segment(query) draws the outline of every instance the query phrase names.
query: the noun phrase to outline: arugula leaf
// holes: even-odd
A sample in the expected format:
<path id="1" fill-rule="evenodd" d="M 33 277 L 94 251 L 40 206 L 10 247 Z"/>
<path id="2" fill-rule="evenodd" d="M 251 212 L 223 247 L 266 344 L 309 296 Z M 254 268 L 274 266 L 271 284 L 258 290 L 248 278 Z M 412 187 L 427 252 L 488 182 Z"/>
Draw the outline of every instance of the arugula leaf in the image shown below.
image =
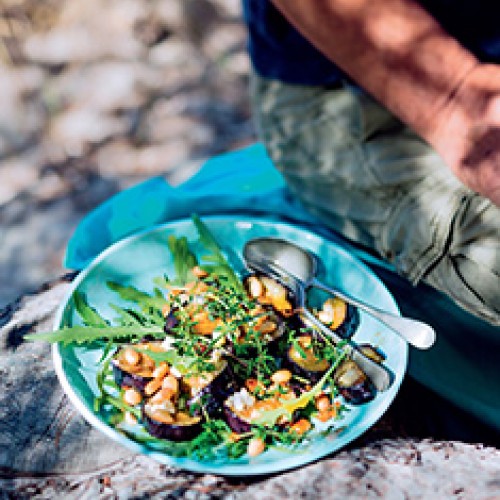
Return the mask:
<path id="1" fill-rule="evenodd" d="M 118 321 L 120 325 L 133 326 L 142 326 L 142 323 L 137 316 L 135 312 L 115 305 L 110 303 L 110 307 L 118 314 L 117 322 Z"/>
<path id="2" fill-rule="evenodd" d="M 170 281 L 167 275 L 163 275 L 165 276 L 161 276 L 153 278 L 153 283 L 159 287 L 163 289 L 167 288 L 168 285 Z"/>
<path id="3" fill-rule="evenodd" d="M 132 413 L 137 419 L 141 419 L 141 410 L 135 407 L 133 407 L 125 403 L 119 398 L 114 397 L 108 393 L 104 393 L 102 396 L 102 401 L 101 405 L 105 403 L 109 403 L 116 408 L 122 411 L 126 411 Z"/>
<path id="4" fill-rule="evenodd" d="M 337 359 L 323 376 L 309 391 L 305 392 L 298 398 L 287 400 L 281 400 L 281 407 L 271 410 L 263 411 L 260 416 L 252 421 L 253 424 L 262 425 L 268 427 L 274 426 L 278 419 L 283 416 L 290 420 L 291 420 L 295 411 L 305 408 L 315 397 L 321 393 L 324 385 L 330 376 L 337 367 L 340 362 L 346 355 L 345 353 Z"/>
<path id="5" fill-rule="evenodd" d="M 71 327 L 65 327 L 52 332 L 37 333 L 25 335 L 24 339 L 32 341 L 45 341 L 51 343 L 61 342 L 65 345 L 72 343 L 82 344 L 84 343 L 102 339 L 108 339 L 137 338 L 141 338 L 146 335 L 151 335 L 160 338 L 164 338 L 164 333 L 162 329 L 157 327 L 117 326 L 96 327 L 76 326 Z"/>
<path id="6" fill-rule="evenodd" d="M 219 419 L 211 419 L 203 423 L 203 432 L 193 439 L 189 444 L 187 451 L 189 456 L 193 456 L 197 458 L 208 459 L 213 459 L 217 456 L 219 451 L 229 451 L 229 445 L 231 444 L 229 440 L 232 432 L 227 423 Z M 246 451 L 246 443 L 242 452 Z"/>
<path id="7" fill-rule="evenodd" d="M 199 358 L 190 356 L 180 355 L 178 353 L 174 348 L 167 351 L 152 351 L 148 349 L 135 348 L 135 350 L 149 356 L 155 363 L 166 362 L 176 368 L 183 376 L 195 373 L 199 373 L 199 371 L 192 369 L 198 364 Z"/>
<path id="8" fill-rule="evenodd" d="M 223 254 L 219 245 L 206 225 L 201 220 L 198 215 L 193 214 L 192 219 L 198 231 L 200 242 L 210 253 L 209 255 L 202 256 L 205 261 L 213 263 L 213 265 L 206 265 L 202 267 L 210 273 L 225 277 L 232 288 L 238 291 L 243 291 L 244 289 L 241 281 L 232 268 Z"/>
<path id="9" fill-rule="evenodd" d="M 197 214 L 193 214 L 192 219 L 197 229 L 200 239 L 200 240 L 205 248 L 215 255 L 220 254 L 220 248 L 218 244 L 208 228 L 201 220 Z M 222 257 L 222 255 L 219 256 Z"/>
<path id="10" fill-rule="evenodd" d="M 104 357 L 102 356 L 99 362 L 103 362 L 101 369 L 97 373 L 96 379 L 97 387 L 100 395 L 94 398 L 94 411 L 99 412 L 102 406 L 103 401 L 106 393 L 104 387 L 108 373 L 109 373 L 110 359 L 106 359 L 104 362 Z"/>
<path id="11" fill-rule="evenodd" d="M 140 431 L 132 432 L 121 428 L 120 431 L 129 438 L 141 444 L 143 444 L 156 451 L 160 451 L 172 457 L 179 457 L 190 456 L 189 449 L 190 451 L 190 442 L 176 442 L 158 438 L 156 438 L 149 434 L 143 429 Z"/>
<path id="12" fill-rule="evenodd" d="M 94 308 L 89 306 L 83 293 L 75 291 L 73 295 L 73 300 L 76 310 L 84 322 L 87 326 L 104 327 L 108 327 L 108 322 L 101 317 Z"/>
<path id="13" fill-rule="evenodd" d="M 191 269 L 197 265 L 197 260 L 195 255 L 189 250 L 188 241 L 186 237 L 177 238 L 173 235 L 170 235 L 168 239 L 168 245 L 174 261 L 174 266 L 176 273 L 176 280 L 173 282 L 180 285 L 184 285 L 195 278 L 191 272 Z"/>
<path id="14" fill-rule="evenodd" d="M 101 363 L 106 360 L 106 359 L 112 351 L 114 346 L 114 344 L 112 340 L 108 340 L 105 345 L 103 351 L 103 352 L 99 360 L 98 359 L 98 363 Z"/>
<path id="15" fill-rule="evenodd" d="M 139 290 L 132 286 L 125 286 L 115 282 L 108 281 L 107 286 L 116 293 L 124 300 L 136 303 L 141 306 L 141 310 L 147 310 L 150 308 L 161 310 L 166 301 L 164 297 L 160 297 L 155 294 L 154 296 Z"/>
<path id="16" fill-rule="evenodd" d="M 183 356 L 179 355 L 175 349 L 160 352 L 156 351 L 152 351 L 147 349 L 136 348 L 135 350 L 148 355 L 155 363 L 159 363 L 164 361 L 171 365 L 175 366 L 181 373 L 186 374 L 188 371 L 191 365 L 196 364 L 197 358 L 193 357 Z"/>

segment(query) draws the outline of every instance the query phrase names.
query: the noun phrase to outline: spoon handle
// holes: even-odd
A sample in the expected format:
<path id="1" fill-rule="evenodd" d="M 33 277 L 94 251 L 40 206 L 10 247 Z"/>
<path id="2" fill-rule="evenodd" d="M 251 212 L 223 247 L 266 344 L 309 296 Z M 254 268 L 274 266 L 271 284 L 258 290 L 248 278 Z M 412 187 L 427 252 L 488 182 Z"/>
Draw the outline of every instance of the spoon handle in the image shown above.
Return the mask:
<path id="1" fill-rule="evenodd" d="M 387 390 L 390 386 L 392 382 L 392 375 L 386 368 L 367 357 L 359 350 L 356 344 L 349 342 L 347 345 L 349 349 L 349 356 L 359 367 L 371 381 L 376 389 L 381 392 Z M 345 340 L 328 328 L 311 313 L 306 307 L 302 307 L 300 312 L 325 335 L 333 339 L 335 343 L 338 343 Z"/>
<path id="2" fill-rule="evenodd" d="M 386 312 L 368 305 L 336 289 L 330 287 L 315 279 L 309 284 L 336 296 L 348 303 L 350 303 L 374 317 L 397 333 L 411 345 L 420 349 L 429 349 L 434 343 L 436 338 L 436 334 L 433 328 L 429 325 L 420 321 L 400 316 Z"/>

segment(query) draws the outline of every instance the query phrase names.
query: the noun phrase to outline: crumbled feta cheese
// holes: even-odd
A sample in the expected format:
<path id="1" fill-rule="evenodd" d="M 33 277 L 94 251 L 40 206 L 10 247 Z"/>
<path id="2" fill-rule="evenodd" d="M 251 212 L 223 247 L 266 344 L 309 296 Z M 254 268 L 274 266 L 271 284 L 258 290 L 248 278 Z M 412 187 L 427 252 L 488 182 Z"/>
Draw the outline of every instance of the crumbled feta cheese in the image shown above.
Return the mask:
<path id="1" fill-rule="evenodd" d="M 246 388 L 242 388 L 239 392 L 234 393 L 234 394 L 228 398 L 228 403 L 235 411 L 239 412 L 251 407 L 255 404 L 255 398 L 248 392 Z"/>
<path id="2" fill-rule="evenodd" d="M 154 412 L 158 410 L 164 410 L 168 412 L 168 413 L 175 414 L 176 410 L 174 404 L 169 400 L 164 400 L 164 401 L 157 403 L 148 403 L 147 405 L 149 412 L 153 413 Z"/>
<path id="3" fill-rule="evenodd" d="M 192 303 L 196 305 L 202 305 L 205 303 L 205 299 L 204 295 L 196 294 L 192 299 Z"/>
<path id="4" fill-rule="evenodd" d="M 181 305 L 183 306 L 188 304 L 190 299 L 190 296 L 186 293 L 182 293 L 178 295 L 178 299 Z"/>
<path id="5" fill-rule="evenodd" d="M 164 339 L 162 342 L 162 349 L 166 351 L 171 350 L 174 348 L 173 346 L 175 342 L 175 338 L 167 336 Z"/>

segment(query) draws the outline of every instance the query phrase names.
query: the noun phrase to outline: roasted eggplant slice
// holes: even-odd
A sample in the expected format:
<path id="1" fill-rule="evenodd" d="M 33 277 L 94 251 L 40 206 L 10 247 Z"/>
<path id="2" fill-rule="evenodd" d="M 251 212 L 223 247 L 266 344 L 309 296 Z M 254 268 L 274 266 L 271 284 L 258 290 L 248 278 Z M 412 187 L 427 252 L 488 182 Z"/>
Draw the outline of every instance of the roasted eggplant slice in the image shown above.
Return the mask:
<path id="1" fill-rule="evenodd" d="M 345 318 L 339 325 L 334 328 L 335 332 L 343 338 L 347 339 L 352 337 L 357 329 L 360 323 L 360 316 L 359 311 L 356 307 L 351 304 L 346 304 L 346 313 Z"/>
<path id="2" fill-rule="evenodd" d="M 225 360 L 214 365 L 214 370 L 205 372 L 195 375 L 190 375 L 177 379 L 178 384 L 171 384 L 175 379 L 170 375 L 165 378 L 161 386 L 145 403 L 142 410 L 143 423 L 150 434 L 158 438 L 176 441 L 184 441 L 192 439 L 202 430 L 202 424 L 205 413 L 212 416 L 220 412 L 224 400 L 227 396 L 232 382 L 229 366 Z"/>
<path id="3" fill-rule="evenodd" d="M 251 423 L 245 420 L 229 407 L 224 404 L 223 410 L 224 416 L 227 423 L 233 432 L 238 434 L 242 434 L 250 431 L 252 426 Z"/>
<path id="4" fill-rule="evenodd" d="M 335 332 L 343 338 L 345 339 L 349 339 L 353 336 L 359 325 L 360 320 L 358 308 L 353 306 L 352 304 L 346 304 L 346 315 L 344 321 L 334 328 Z"/>
<path id="5" fill-rule="evenodd" d="M 367 357 L 380 364 L 386 359 L 385 355 L 380 349 L 376 348 L 370 344 L 360 344 L 359 347 L 360 351 Z"/>
<path id="6" fill-rule="evenodd" d="M 261 411 L 276 409 L 280 406 L 280 402 L 275 398 L 271 398 L 260 400 L 257 399 L 244 388 L 225 399 L 223 410 L 226 420 L 229 426 L 237 434 L 248 432 L 251 430 L 253 420 L 259 417 Z"/>
<path id="7" fill-rule="evenodd" d="M 359 312 L 357 308 L 337 297 L 327 299 L 323 304 L 323 308 L 316 314 L 319 320 L 343 338 L 350 338 L 358 327 L 360 322 Z"/>
<path id="8" fill-rule="evenodd" d="M 342 362 L 335 372 L 334 379 L 340 392 L 346 401 L 352 404 L 357 405 L 365 403 L 373 399 L 375 395 L 376 391 L 372 384 L 365 374 L 354 361 L 349 359 Z"/>
<path id="9" fill-rule="evenodd" d="M 164 404 L 157 405 L 149 402 L 144 405 L 142 413 L 143 422 L 148 432 L 153 436 L 160 439 L 166 439 L 174 441 L 187 441 L 192 439 L 198 435 L 202 430 L 202 422 L 203 420 L 201 416 L 191 416 L 185 412 L 175 410 L 174 406 L 166 408 Z"/>
<path id="10" fill-rule="evenodd" d="M 175 334 L 174 330 L 173 329 L 177 326 L 179 322 L 175 314 L 176 309 L 172 309 L 165 318 L 164 329 L 165 333 L 170 334 Z"/>
<path id="11" fill-rule="evenodd" d="M 113 373 L 116 384 L 120 387 L 133 387 L 142 393 L 147 383 L 151 381 L 153 377 L 153 372 L 155 368 L 155 362 L 148 356 L 135 348 L 150 349 L 152 344 L 138 344 L 133 347 L 127 346 L 119 349 L 112 360 L 112 365 Z"/>
<path id="12" fill-rule="evenodd" d="M 194 415 L 202 415 L 202 406 L 210 416 L 216 415 L 221 409 L 223 401 L 234 391 L 234 378 L 228 364 L 225 360 L 221 360 L 215 367 L 214 371 L 205 372 L 201 374 L 184 377 L 182 384 L 185 391 L 190 395 L 186 405 Z"/>
<path id="13" fill-rule="evenodd" d="M 225 419 L 229 426 L 234 432 L 239 433 L 249 432 L 257 419 L 261 417 L 264 412 L 278 409 L 282 405 L 284 400 L 292 400 L 297 398 L 297 394 L 290 383 L 283 383 L 283 384 L 273 384 L 267 390 L 263 387 L 255 395 L 251 393 L 245 388 L 240 389 L 225 400 L 223 408 Z M 291 423 L 283 417 L 276 422 L 280 426 L 285 426 Z M 277 385 L 280 389 L 277 391 Z"/>
<path id="14" fill-rule="evenodd" d="M 312 338 L 306 335 L 298 338 L 297 341 L 298 346 L 292 344 L 288 349 L 286 359 L 283 363 L 290 368 L 293 373 L 309 380 L 313 383 L 317 382 L 330 366 L 327 360 L 318 358 L 315 354 L 312 344 Z"/>

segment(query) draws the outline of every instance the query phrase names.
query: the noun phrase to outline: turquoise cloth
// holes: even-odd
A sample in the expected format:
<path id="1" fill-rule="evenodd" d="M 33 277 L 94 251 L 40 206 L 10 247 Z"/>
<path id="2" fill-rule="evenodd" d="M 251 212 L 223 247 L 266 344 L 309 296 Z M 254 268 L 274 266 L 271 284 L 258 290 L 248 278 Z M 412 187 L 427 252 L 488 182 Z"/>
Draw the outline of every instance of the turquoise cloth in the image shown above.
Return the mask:
<path id="1" fill-rule="evenodd" d="M 265 216 L 305 226 L 343 246 L 371 267 L 391 290 L 403 314 L 429 322 L 438 332 L 437 344 L 427 352 L 410 349 L 409 373 L 422 384 L 471 414 L 500 434 L 500 364 L 497 359 L 500 348 L 500 329 L 489 325 L 463 311 L 442 294 L 424 285 L 414 287 L 397 275 L 390 265 L 350 244 L 305 211 L 298 201 L 293 199 L 287 190 L 283 178 L 274 167 L 261 144 L 256 144 L 243 149 L 212 158 L 205 163 L 197 174 L 179 187 L 174 188 L 161 178 L 154 178 L 117 194 L 88 214 L 78 226 L 68 245 L 64 263 L 67 268 L 81 270 L 99 253 L 113 243 L 131 234 L 171 220 L 188 217 L 194 212 L 201 214 L 241 213 Z"/>
<path id="2" fill-rule="evenodd" d="M 286 188 L 282 176 L 273 166 L 262 144 L 255 144 L 243 149 L 218 156 L 206 161 L 197 174 L 183 184 L 174 188 L 162 178 L 153 178 L 117 194 L 92 211 L 80 222 L 68 244 L 64 262 L 66 268 L 81 270 L 97 255 L 114 242 L 139 231 L 167 221 L 188 217 L 194 212 L 200 214 L 243 213 L 275 217 L 308 226 L 312 225 L 316 231 L 335 239 L 335 235 L 318 223 L 316 219 L 305 211 L 297 200 L 292 198 Z"/>

